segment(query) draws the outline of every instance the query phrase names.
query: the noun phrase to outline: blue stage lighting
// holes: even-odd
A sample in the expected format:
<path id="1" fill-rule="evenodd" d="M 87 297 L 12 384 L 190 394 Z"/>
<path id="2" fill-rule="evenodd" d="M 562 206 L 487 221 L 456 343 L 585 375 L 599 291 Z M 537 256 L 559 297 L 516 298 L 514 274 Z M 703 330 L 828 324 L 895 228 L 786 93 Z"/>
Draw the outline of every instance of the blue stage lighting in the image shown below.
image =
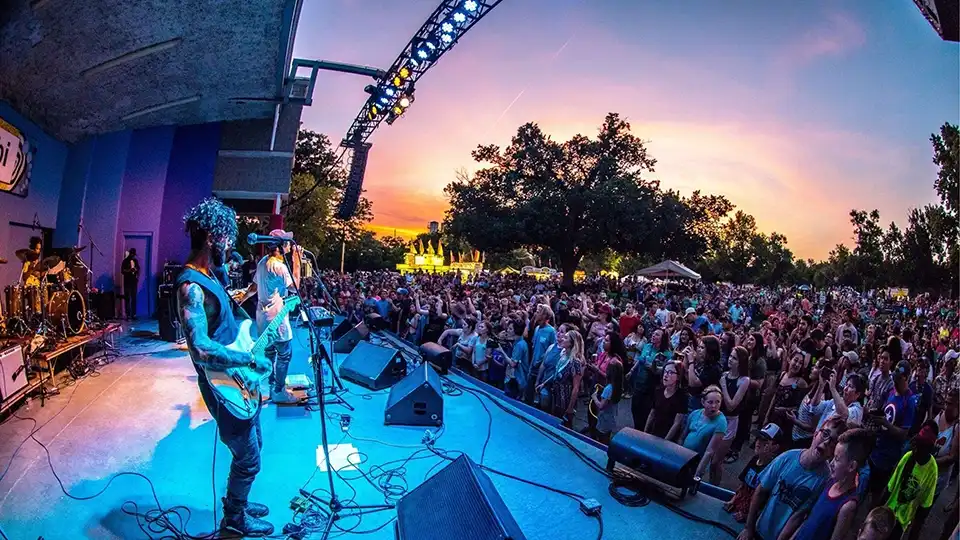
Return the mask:
<path id="1" fill-rule="evenodd" d="M 423 59 L 427 59 L 429 55 L 427 51 L 423 49 L 418 49 L 416 53 L 419 58 Z"/>
<path id="2" fill-rule="evenodd" d="M 385 91 L 384 91 L 387 96 L 392 97 L 395 95 L 395 90 L 392 88 L 386 88 Z"/>
<path id="3" fill-rule="evenodd" d="M 381 97 L 380 100 L 381 103 L 385 104 L 389 104 L 390 100 L 389 98 L 385 97 Z"/>
<path id="4" fill-rule="evenodd" d="M 463 5 L 464 9 L 468 11 L 472 12 L 476 11 L 478 7 L 478 3 L 474 0 L 466 0 Z"/>
<path id="5" fill-rule="evenodd" d="M 432 51 L 436 50 L 437 46 L 431 41 L 426 41 L 425 44 L 428 48 Z"/>
<path id="6" fill-rule="evenodd" d="M 451 43 L 453 39 L 452 35 L 445 33 L 441 35 L 441 41 L 445 43 Z"/>
<path id="7" fill-rule="evenodd" d="M 452 17 L 454 21 L 454 22 L 463 24 L 466 20 L 466 15 L 461 12 L 455 12 Z"/>
<path id="8" fill-rule="evenodd" d="M 454 29 L 453 25 L 449 22 L 444 22 L 441 26 L 442 31 L 445 33 L 452 33 Z"/>

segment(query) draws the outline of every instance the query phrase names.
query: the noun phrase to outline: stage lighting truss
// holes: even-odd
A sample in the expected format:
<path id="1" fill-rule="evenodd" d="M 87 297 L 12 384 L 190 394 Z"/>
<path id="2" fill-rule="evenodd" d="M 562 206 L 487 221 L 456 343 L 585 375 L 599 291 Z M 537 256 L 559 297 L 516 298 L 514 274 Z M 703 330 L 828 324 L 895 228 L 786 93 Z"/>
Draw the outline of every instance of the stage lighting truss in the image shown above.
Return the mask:
<path id="1" fill-rule="evenodd" d="M 414 101 L 415 85 L 418 79 L 458 42 L 460 38 L 502 0 L 444 0 L 421 27 L 377 84 L 366 87 L 370 97 L 353 122 L 341 145 L 349 149 L 365 143 L 383 120 L 391 124 L 402 116 Z"/>

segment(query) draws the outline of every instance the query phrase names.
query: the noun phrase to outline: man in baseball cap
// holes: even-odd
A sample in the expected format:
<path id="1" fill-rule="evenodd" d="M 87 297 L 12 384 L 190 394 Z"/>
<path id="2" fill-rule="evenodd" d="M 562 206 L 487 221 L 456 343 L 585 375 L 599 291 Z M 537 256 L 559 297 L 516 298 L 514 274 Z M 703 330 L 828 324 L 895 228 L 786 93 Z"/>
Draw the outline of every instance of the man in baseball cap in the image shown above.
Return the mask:
<path id="1" fill-rule="evenodd" d="M 787 432 L 777 424 L 772 422 L 765 425 L 762 429 L 754 430 L 754 434 L 756 438 L 755 449 L 756 454 L 745 466 L 739 477 L 741 483 L 733 498 L 724 505 L 724 509 L 733 514 L 734 519 L 741 523 L 746 520 L 753 494 L 759 484 L 760 474 L 771 461 L 784 450 L 788 448 L 789 438 Z"/>

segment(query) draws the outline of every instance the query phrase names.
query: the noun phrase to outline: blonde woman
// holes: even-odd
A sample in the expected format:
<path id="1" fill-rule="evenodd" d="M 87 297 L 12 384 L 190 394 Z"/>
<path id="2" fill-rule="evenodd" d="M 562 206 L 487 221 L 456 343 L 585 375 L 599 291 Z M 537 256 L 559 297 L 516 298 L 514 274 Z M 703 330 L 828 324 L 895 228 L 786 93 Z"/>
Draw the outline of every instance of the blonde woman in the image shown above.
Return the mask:
<path id="1" fill-rule="evenodd" d="M 579 392 L 585 363 L 584 350 L 584 340 L 578 330 L 571 330 L 564 335 L 560 343 L 561 353 L 554 371 L 550 388 L 551 400 L 551 412 L 554 416 L 563 419 L 563 424 L 568 428 L 572 427 L 572 421 Z"/>

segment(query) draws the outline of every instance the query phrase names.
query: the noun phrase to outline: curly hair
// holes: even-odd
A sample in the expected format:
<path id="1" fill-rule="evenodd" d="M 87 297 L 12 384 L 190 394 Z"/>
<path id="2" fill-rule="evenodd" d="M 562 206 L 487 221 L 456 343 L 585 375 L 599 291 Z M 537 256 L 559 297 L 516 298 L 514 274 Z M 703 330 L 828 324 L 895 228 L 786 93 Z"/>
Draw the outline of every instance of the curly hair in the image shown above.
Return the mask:
<path id="1" fill-rule="evenodd" d="M 203 200 L 197 205 L 189 210 L 184 216 L 185 232 L 191 236 L 191 249 L 197 250 L 201 249 L 209 236 L 229 238 L 231 242 L 235 241 L 238 231 L 235 211 L 216 198 L 210 197 Z"/>

